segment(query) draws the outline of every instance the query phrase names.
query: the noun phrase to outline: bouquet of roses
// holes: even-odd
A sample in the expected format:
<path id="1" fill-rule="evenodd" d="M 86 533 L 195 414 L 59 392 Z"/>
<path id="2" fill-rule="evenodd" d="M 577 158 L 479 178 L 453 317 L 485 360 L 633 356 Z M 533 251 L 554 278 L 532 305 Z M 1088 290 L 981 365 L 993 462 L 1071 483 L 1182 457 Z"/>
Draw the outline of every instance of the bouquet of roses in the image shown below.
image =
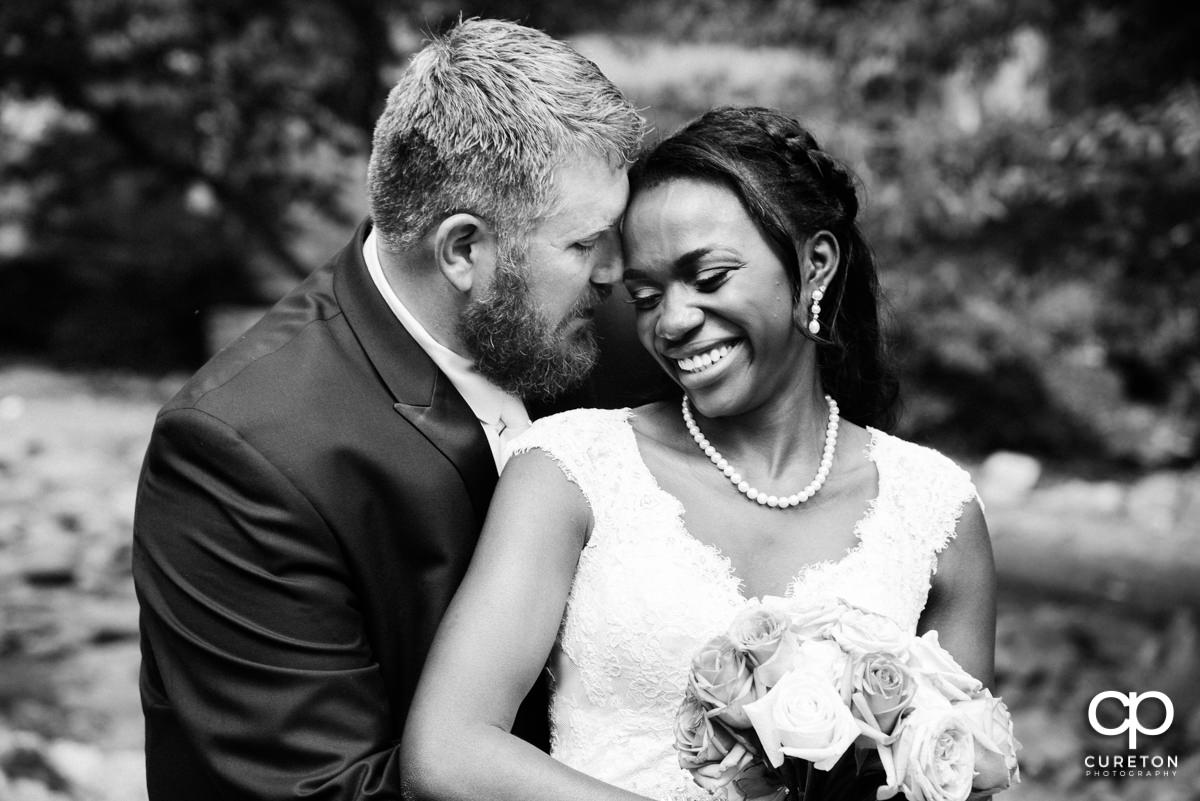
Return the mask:
<path id="1" fill-rule="evenodd" d="M 974 792 L 995 793 L 1020 780 L 1011 718 L 1005 705 L 971 676 L 939 645 L 936 631 L 919 637 L 908 634 L 888 618 L 839 601 L 807 606 L 782 599 L 768 599 L 739 613 L 727 632 L 708 641 L 694 657 L 688 687 L 675 724 L 680 765 L 691 772 L 697 783 L 728 800 L 799 801 L 813 784 L 814 771 L 830 771 L 853 746 L 856 765 L 877 758 L 885 778 L 875 797 L 881 801 L 903 793 L 909 801 L 963 801 Z"/>

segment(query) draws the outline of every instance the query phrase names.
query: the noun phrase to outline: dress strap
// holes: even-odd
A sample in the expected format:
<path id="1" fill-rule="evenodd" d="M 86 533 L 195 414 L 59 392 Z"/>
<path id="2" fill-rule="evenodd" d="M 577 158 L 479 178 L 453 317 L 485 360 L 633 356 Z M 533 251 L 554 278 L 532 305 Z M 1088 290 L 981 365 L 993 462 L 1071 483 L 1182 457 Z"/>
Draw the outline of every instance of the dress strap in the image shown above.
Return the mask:
<path id="1" fill-rule="evenodd" d="M 911 554 L 928 565 L 929 574 L 936 572 L 938 554 L 948 546 L 955 536 L 958 523 L 967 505 L 978 498 L 978 493 L 968 472 L 936 450 L 915 444 L 881 432 L 873 431 L 873 454 L 880 472 L 880 502 L 894 509 L 903 534 L 902 541 L 897 543 L 910 550 Z"/>
<path id="2" fill-rule="evenodd" d="M 509 458 L 534 450 L 544 452 L 559 468 L 567 479 L 578 486 L 594 516 L 603 512 L 603 499 L 611 495 L 604 491 L 609 487 L 613 475 L 622 473 L 621 464 L 627 457 L 620 448 L 625 441 L 623 428 L 627 428 L 631 410 L 626 408 L 617 410 L 595 409 L 578 409 L 539 419 L 512 441 Z"/>

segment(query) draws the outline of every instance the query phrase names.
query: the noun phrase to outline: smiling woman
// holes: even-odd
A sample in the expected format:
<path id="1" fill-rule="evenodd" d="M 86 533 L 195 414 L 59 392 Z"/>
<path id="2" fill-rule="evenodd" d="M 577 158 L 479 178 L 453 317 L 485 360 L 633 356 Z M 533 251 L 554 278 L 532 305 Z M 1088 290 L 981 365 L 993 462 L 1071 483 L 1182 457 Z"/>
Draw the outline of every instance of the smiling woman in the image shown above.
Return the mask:
<path id="1" fill-rule="evenodd" d="M 878 313 L 879 291 L 875 261 L 857 226 L 858 203 L 853 174 L 818 147 L 812 135 L 787 117 L 763 112 L 752 119 L 740 110 L 714 111 L 663 143 L 637 165 L 631 178 L 635 195 L 626 222 L 627 269 L 625 279 L 640 312 L 658 303 L 665 284 L 647 280 L 646 270 L 673 267 L 676 279 L 691 277 L 695 290 L 704 294 L 721 287 L 732 273 L 746 267 L 771 274 L 758 280 L 762 292 L 776 292 L 771 301 L 783 300 L 797 325 L 796 334 L 813 340 L 821 382 L 842 400 L 847 418 L 861 424 L 889 428 L 893 422 L 897 383 L 884 357 Z M 675 318 L 652 317 L 671 340 L 672 328 L 696 312 L 685 305 Z M 810 277 L 801 271 L 807 262 L 815 271 Z M 642 336 L 647 320 L 643 314 L 638 325 Z"/>
<path id="2" fill-rule="evenodd" d="M 936 629 L 941 643 L 972 675 L 991 682 L 994 644 L 994 571 L 986 527 L 968 474 L 940 454 L 884 433 L 896 388 L 880 356 L 875 266 L 854 224 L 857 206 L 852 180 L 795 121 L 764 109 L 716 109 L 655 147 L 633 168 L 623 231 L 624 281 L 634 307 L 638 339 L 684 396 L 631 409 L 579 410 L 541 419 L 515 441 L 470 570 L 444 621 L 425 670 L 403 743 L 416 797 L 543 799 L 710 799 L 681 767 L 675 751 L 675 719 L 685 699 L 692 656 L 740 612 L 767 597 L 842 602 L 882 615 L 908 634 Z M 518 702 L 549 659 L 554 681 L 551 760 L 507 735 Z M 850 752 L 805 798 L 874 799 L 883 771 L 859 770 Z M 453 749 L 478 755 L 466 765 L 443 758 Z"/>
<path id="3" fill-rule="evenodd" d="M 734 192 L 717 182 L 681 178 L 641 189 L 631 206 L 625 234 L 630 257 L 624 280 L 636 308 L 639 339 L 667 373 L 688 392 L 691 402 L 707 416 L 721 416 L 796 397 L 801 382 L 815 373 L 805 325 L 794 325 L 794 294 L 785 266 L 761 235 Z M 805 292 L 828 283 L 837 262 L 837 242 L 825 233 L 806 244 L 807 257 L 820 272 L 813 275 Z"/>

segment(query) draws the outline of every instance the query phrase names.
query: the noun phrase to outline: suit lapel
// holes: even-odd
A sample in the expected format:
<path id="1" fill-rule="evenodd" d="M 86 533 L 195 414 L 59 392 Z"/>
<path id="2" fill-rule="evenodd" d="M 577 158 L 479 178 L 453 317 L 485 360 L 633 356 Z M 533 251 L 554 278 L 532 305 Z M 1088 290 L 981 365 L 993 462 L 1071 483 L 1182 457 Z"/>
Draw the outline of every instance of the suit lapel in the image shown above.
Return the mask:
<path id="1" fill-rule="evenodd" d="M 457 468 L 482 524 L 498 476 L 489 445 L 481 427 L 467 403 L 397 319 L 374 285 L 362 256 L 362 248 L 369 229 L 369 222 L 363 222 L 348 246 L 335 257 L 334 292 L 351 328 L 392 398 L 393 408 L 423 434 Z"/>

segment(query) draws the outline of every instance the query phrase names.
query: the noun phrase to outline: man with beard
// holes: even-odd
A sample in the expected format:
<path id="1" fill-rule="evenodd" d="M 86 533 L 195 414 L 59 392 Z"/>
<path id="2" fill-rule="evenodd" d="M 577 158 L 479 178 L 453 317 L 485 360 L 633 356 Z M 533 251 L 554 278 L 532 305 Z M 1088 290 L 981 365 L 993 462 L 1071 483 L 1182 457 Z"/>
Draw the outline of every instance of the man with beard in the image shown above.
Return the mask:
<path id="1" fill-rule="evenodd" d="M 377 126 L 368 173 L 371 217 L 346 248 L 285 298 L 249 332 L 203 367 L 159 413 L 139 484 L 132 558 L 141 611 L 148 784 L 151 800 L 399 798 L 398 742 L 429 643 L 472 553 L 497 478 L 507 437 L 528 423 L 525 400 L 549 400 L 582 380 L 597 359 L 592 315 L 621 272 L 617 224 L 628 196 L 625 170 L 639 143 L 642 123 L 636 112 L 589 60 L 543 34 L 511 23 L 475 20 L 462 23 L 418 52 L 392 92 Z M 545 700 L 532 699 L 514 729 L 545 747 Z"/>

